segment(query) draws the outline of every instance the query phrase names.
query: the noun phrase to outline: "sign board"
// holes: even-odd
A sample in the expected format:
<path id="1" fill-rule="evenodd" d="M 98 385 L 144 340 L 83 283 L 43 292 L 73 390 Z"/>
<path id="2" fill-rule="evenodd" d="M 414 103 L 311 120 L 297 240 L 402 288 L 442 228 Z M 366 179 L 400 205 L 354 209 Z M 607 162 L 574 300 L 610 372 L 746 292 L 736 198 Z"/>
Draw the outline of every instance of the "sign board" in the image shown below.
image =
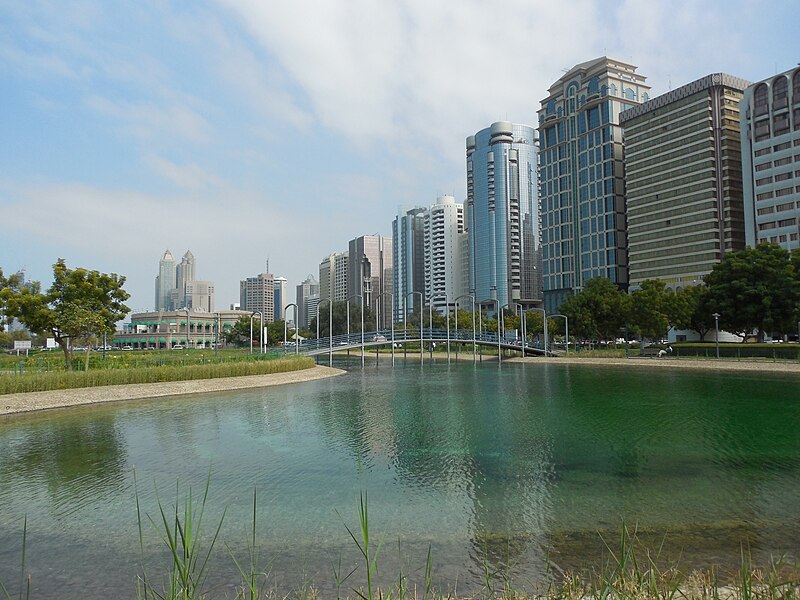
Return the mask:
<path id="1" fill-rule="evenodd" d="M 57 348 L 57 344 L 55 338 L 46 338 L 46 343 L 45 347 L 48 349 L 53 349 Z"/>
<path id="2" fill-rule="evenodd" d="M 32 342 L 29 340 L 15 340 L 14 343 L 14 350 L 30 350 L 32 347 Z"/>

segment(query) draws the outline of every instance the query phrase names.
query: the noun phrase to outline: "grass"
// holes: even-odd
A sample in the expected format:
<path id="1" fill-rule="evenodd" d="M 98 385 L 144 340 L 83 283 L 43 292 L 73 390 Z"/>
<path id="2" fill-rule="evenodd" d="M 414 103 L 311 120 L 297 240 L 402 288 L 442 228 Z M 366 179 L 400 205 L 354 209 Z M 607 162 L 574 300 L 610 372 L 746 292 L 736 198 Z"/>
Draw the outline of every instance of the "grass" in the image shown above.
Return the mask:
<path id="1" fill-rule="evenodd" d="M 303 356 L 288 356 L 283 358 L 274 358 L 267 360 L 249 360 L 242 358 L 236 361 L 187 365 L 177 364 L 158 366 L 135 367 L 119 369 L 102 369 L 86 371 L 58 371 L 30 372 L 19 375 L 0 375 L 0 395 L 4 394 L 91 387 L 112 385 L 183 381 L 241 376 L 270 374 L 300 370 L 313 367 L 314 363 L 312 358 Z"/>

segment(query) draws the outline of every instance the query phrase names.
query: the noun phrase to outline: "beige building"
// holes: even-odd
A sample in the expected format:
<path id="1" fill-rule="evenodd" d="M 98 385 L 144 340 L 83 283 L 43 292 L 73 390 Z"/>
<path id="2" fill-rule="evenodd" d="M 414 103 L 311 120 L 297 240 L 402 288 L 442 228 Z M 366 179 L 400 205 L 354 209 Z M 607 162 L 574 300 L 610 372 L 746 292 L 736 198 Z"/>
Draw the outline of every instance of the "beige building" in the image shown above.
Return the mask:
<path id="1" fill-rule="evenodd" d="M 749 82 L 723 73 L 714 73 L 623 112 L 620 121 L 624 129 L 628 246 L 630 285 L 635 286 L 649 279 L 661 279 L 673 288 L 701 282 L 726 253 L 744 248 L 744 223 L 739 115 L 739 102 Z"/>
<path id="2" fill-rule="evenodd" d="M 175 311 L 157 311 L 131 314 L 131 321 L 116 333 L 112 343 L 116 348 L 130 347 L 136 349 L 168 349 L 178 345 L 190 348 L 212 348 L 217 341 L 221 342 L 222 334 L 244 316 L 249 318 L 250 312 L 238 310 L 230 310 L 215 312 L 179 310 Z"/>
<path id="3" fill-rule="evenodd" d="M 276 313 L 275 308 L 275 279 L 271 273 L 261 273 L 254 277 L 250 277 L 244 280 L 240 281 L 240 309 L 244 311 L 253 312 L 262 312 L 266 323 L 274 322 Z"/>
<path id="4" fill-rule="evenodd" d="M 347 276 L 348 252 L 337 252 L 328 256 L 322 260 L 319 266 L 319 297 L 321 302 L 325 300 L 331 300 L 335 302 L 345 300 L 347 295 Z"/>

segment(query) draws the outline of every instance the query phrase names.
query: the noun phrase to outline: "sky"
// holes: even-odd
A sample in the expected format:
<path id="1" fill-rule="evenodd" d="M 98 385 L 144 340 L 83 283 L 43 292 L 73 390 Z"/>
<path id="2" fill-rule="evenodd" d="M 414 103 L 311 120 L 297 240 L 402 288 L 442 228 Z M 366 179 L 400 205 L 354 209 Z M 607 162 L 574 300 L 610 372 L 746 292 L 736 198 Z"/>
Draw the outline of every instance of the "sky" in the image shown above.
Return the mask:
<path id="1" fill-rule="evenodd" d="M 196 259 L 196 278 L 215 281 L 217 310 L 238 302 L 239 280 L 266 270 L 288 278 L 292 291 L 329 253 L 346 250 L 349 239 L 368 234 L 389 235 L 399 205 L 429 206 L 442 194 L 465 197 L 465 138 L 499 120 L 536 125 L 536 112 L 549 87 L 573 65 L 605 55 L 634 64 L 652 87 L 651 98 L 716 71 L 758 82 L 800 62 L 798 0 L 549 0 L 458 0 L 328 0 L 279 2 L 267 0 L 70 0 L 0 0 L 0 265 L 6 274 L 23 268 L 29 278 L 50 285 L 55 260 L 63 257 L 68 265 L 124 275 L 133 311 L 152 310 L 159 259 L 168 248 L 177 259 L 190 249 Z"/>

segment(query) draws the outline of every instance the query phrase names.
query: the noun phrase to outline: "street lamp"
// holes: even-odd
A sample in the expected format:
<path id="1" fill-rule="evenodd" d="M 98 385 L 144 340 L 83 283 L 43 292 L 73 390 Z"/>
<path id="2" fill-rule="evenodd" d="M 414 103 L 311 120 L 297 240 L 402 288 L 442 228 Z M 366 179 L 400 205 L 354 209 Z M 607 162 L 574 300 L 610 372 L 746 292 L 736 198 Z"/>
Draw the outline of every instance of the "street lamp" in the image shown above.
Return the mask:
<path id="1" fill-rule="evenodd" d="M 260 334 L 260 352 L 263 352 L 263 346 L 264 348 L 263 339 L 263 313 L 260 311 L 252 311 L 250 318 L 250 354 L 254 353 L 253 352 L 253 319 L 256 314 L 260 315 L 259 316 Z"/>
<path id="2" fill-rule="evenodd" d="M 299 309 L 296 303 L 288 303 L 284 309 L 284 354 L 286 349 L 288 326 L 288 321 L 286 317 L 286 312 L 289 307 L 294 307 L 294 313 L 295 341 L 296 354 L 299 354 Z"/>
<path id="3" fill-rule="evenodd" d="M 559 317 L 564 318 L 565 322 L 565 336 L 566 340 L 565 347 L 565 355 L 569 356 L 568 355 L 569 336 L 568 331 L 568 316 L 561 314 L 551 314 L 550 317 L 553 318 Z"/>
<path id="4" fill-rule="evenodd" d="M 361 311 L 361 358 L 362 368 L 364 365 L 365 356 L 364 349 L 364 311 L 363 309 L 364 299 L 362 294 L 354 294 L 347 298 L 347 307 L 346 311 L 347 325 L 347 330 L 348 346 L 350 343 L 350 300 L 353 298 L 359 298 Z"/>
<path id="5" fill-rule="evenodd" d="M 390 320 L 391 332 L 391 347 L 392 367 L 395 363 L 395 348 L 394 350 L 395 343 L 394 320 L 394 297 L 392 292 L 383 292 L 378 295 L 378 307 L 382 307 L 386 305 L 381 300 L 383 296 L 389 296 L 392 316 Z M 385 311 L 382 311 L 384 314 L 382 315 L 385 322 Z M 377 329 L 377 316 L 376 319 L 376 331 Z"/>
<path id="6" fill-rule="evenodd" d="M 445 300 L 445 305 L 447 316 L 446 320 L 447 330 L 446 328 L 447 333 L 446 337 L 448 364 L 450 361 L 450 340 L 449 317 L 449 300 L 448 295 L 445 293 L 431 296 L 428 300 L 429 302 L 429 323 L 431 334 L 431 342 L 433 345 L 433 325 L 432 321 L 433 311 L 433 299 L 444 298 Z M 431 350 L 431 357 L 432 355 L 432 348 Z"/>
<path id="7" fill-rule="evenodd" d="M 717 360 L 720 358 L 719 345 L 719 318 L 721 315 L 716 312 L 712 314 L 715 320 L 715 335 L 716 355 Z"/>
<path id="8" fill-rule="evenodd" d="M 548 334 L 547 315 L 545 309 L 536 307 L 532 307 L 527 310 L 541 311 L 543 316 L 543 326 L 544 344 L 543 348 L 545 357 L 547 356 L 548 346 Z"/>
<path id="9" fill-rule="evenodd" d="M 501 313 L 499 302 L 497 299 L 491 298 L 483 301 L 479 303 L 479 307 L 480 306 L 485 303 L 493 303 L 495 306 L 495 314 L 498 319 L 497 328 L 497 338 L 498 360 L 499 365 L 502 361 L 501 352 L 500 329 L 500 311 Z"/>
<path id="10" fill-rule="evenodd" d="M 419 294 L 420 298 L 420 360 L 423 361 L 422 338 L 422 315 L 423 295 L 422 291 L 415 291 L 407 293 L 404 299 L 404 311 L 403 315 L 404 333 L 404 338 L 406 341 L 408 337 L 407 330 L 407 309 L 408 297 Z M 404 358 L 406 355 L 407 343 L 404 343 Z M 413 312 L 413 305 L 412 310 Z"/>
<path id="11" fill-rule="evenodd" d="M 316 325 L 317 331 L 316 333 L 317 349 L 319 349 L 319 337 L 320 305 L 325 301 L 329 302 L 329 366 L 333 367 L 332 366 L 332 301 L 328 298 L 324 298 L 317 303 L 317 312 Z"/>
<path id="12" fill-rule="evenodd" d="M 186 313 L 186 320 L 187 318 L 186 325 L 186 347 L 189 348 L 191 347 L 190 328 L 190 309 L 185 307 L 184 310 Z"/>
<path id="13" fill-rule="evenodd" d="M 455 314 L 455 327 L 458 332 L 458 301 L 462 298 L 470 298 L 471 300 L 472 331 L 473 353 L 473 362 L 476 358 L 476 341 L 475 328 L 474 295 L 470 294 L 462 294 L 456 298 L 454 302 Z M 458 345 L 456 350 L 458 352 Z"/>

